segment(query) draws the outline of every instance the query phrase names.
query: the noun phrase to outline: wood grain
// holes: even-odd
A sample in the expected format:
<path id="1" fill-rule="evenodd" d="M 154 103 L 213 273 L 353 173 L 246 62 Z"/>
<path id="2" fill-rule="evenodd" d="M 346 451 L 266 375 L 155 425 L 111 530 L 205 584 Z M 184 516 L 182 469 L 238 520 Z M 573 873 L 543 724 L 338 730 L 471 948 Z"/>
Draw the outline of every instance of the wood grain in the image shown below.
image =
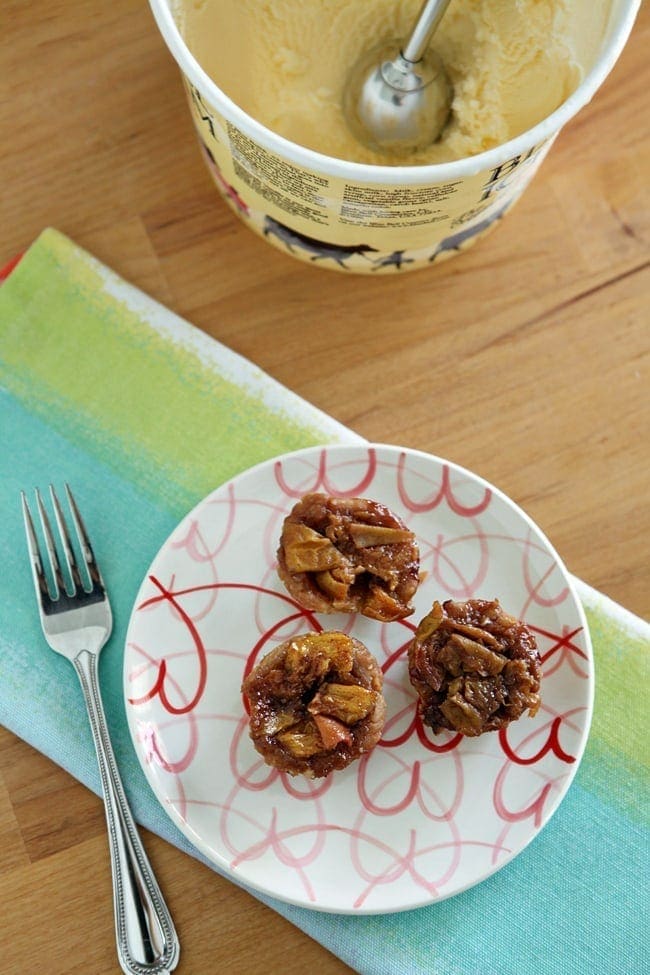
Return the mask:
<path id="1" fill-rule="evenodd" d="M 650 616 L 647 539 L 650 535 L 648 440 L 649 149 L 647 104 L 650 8 L 645 4 L 623 55 L 594 99 L 563 131 L 530 187 L 499 229 L 464 255 L 418 274 L 372 279 L 330 273 L 294 262 L 251 234 L 219 200 L 199 154 L 177 72 L 143 0 L 4 0 L 0 66 L 4 97 L 0 101 L 1 263 L 27 247 L 44 226 L 56 226 L 150 294 L 256 363 L 285 384 L 370 439 L 428 450 L 477 471 L 519 502 L 544 529 L 572 571 L 640 615 Z M 67 774 L 6 731 L 0 729 L 0 886 L 3 975 L 23 975 L 46 966 L 50 975 L 116 972 L 108 860 L 102 804 Z M 176 918 L 183 946 L 180 973 L 210 972 L 342 975 L 351 969 L 255 899 L 154 836 L 145 834 L 146 844 Z"/>

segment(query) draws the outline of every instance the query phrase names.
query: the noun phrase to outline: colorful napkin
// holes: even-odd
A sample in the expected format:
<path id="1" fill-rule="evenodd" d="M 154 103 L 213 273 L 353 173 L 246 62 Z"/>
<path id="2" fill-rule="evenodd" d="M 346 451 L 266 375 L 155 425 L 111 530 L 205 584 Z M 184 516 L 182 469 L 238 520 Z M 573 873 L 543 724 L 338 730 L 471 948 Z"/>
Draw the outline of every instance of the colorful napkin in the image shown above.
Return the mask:
<path id="1" fill-rule="evenodd" d="M 3 514 L 0 591 L 0 721 L 99 794 L 101 788 L 80 692 L 68 663 L 46 649 L 39 629 L 19 507 L 19 490 L 70 481 L 80 502 L 109 583 L 116 630 L 101 660 L 101 684 L 117 757 L 137 820 L 189 853 L 198 856 L 166 816 L 145 782 L 127 730 L 122 691 L 122 650 L 132 603 L 153 556 L 184 514 L 217 485 L 256 462 L 299 447 L 325 442 L 356 442 L 360 438 L 128 284 L 56 231 L 46 230 L 0 286 L 0 498 Z M 578 580 L 592 635 L 597 679 L 595 715 L 585 756 L 569 793 L 545 829 L 513 862 L 471 891 L 419 910 L 382 916 L 333 916 L 261 898 L 364 975 L 599 975 L 637 975 L 650 969 L 643 919 L 647 919 L 648 743 L 641 689 L 647 684 L 650 627 Z"/>

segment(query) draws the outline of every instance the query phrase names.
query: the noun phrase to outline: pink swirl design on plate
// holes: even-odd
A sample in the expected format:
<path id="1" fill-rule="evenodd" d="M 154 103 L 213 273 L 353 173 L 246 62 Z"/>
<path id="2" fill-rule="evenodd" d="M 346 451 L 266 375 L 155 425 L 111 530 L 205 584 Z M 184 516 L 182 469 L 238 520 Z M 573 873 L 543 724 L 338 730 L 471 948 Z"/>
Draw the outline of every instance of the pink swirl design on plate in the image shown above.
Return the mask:
<path id="1" fill-rule="evenodd" d="M 432 557 L 432 570 L 433 577 L 443 590 L 456 599 L 466 599 L 479 590 L 487 575 L 489 568 L 489 538 L 477 524 L 476 532 L 462 536 L 464 546 L 471 545 L 476 557 L 471 566 L 474 575 L 469 578 L 466 566 L 454 561 L 446 551 L 457 543 L 448 541 L 441 535 L 437 536 L 436 542 L 431 551 Z M 443 564 L 448 569 L 448 575 L 442 571 Z M 429 553 L 425 551 L 422 556 L 424 562 Z M 465 548 L 465 559 L 467 559 L 467 548 Z"/>
<path id="2" fill-rule="evenodd" d="M 430 512 L 436 509 L 444 499 L 452 512 L 463 517 L 470 517 L 479 515 L 486 511 L 491 501 L 492 495 L 492 490 L 486 487 L 482 500 L 473 505 L 465 505 L 460 502 L 454 493 L 451 483 L 450 465 L 443 464 L 441 470 L 442 475 L 439 489 L 424 501 L 416 502 L 407 491 L 405 481 L 405 473 L 407 469 L 407 456 L 404 451 L 400 456 L 397 468 L 397 483 L 400 500 L 406 510 L 416 513 Z"/>
<path id="3" fill-rule="evenodd" d="M 549 726 L 547 739 L 539 750 L 531 756 L 522 757 L 517 750 L 512 747 L 508 739 L 508 728 L 503 728 L 498 732 L 500 745 L 504 753 L 510 761 L 518 765 L 530 765 L 538 763 L 547 753 L 551 752 L 561 761 L 569 764 L 575 762 L 575 757 L 564 751 L 559 742 L 559 732 L 562 721 L 562 717 L 556 717 Z"/>
<path id="4" fill-rule="evenodd" d="M 552 607 L 560 604 L 565 601 L 568 595 L 568 588 L 565 584 L 557 594 L 545 598 L 542 594 L 544 587 L 552 575 L 557 574 L 557 566 L 551 559 L 545 572 L 535 582 L 531 568 L 530 552 L 533 543 L 529 532 L 524 550 L 523 569 L 525 582 L 529 595 L 529 599 L 522 609 L 522 616 L 525 616 L 528 611 L 530 604 L 534 603 L 544 607 Z"/>
<path id="5" fill-rule="evenodd" d="M 233 486 L 229 484 L 224 502 L 228 512 L 225 525 L 213 548 L 209 548 L 203 536 L 199 523 L 194 519 L 189 519 L 186 533 L 170 542 L 171 548 L 177 550 L 185 550 L 189 558 L 199 563 L 206 562 L 214 563 L 216 558 L 225 548 L 232 535 L 236 514 L 236 505 Z"/>
<path id="6" fill-rule="evenodd" d="M 582 631 L 582 627 L 577 627 L 571 630 L 565 625 L 561 636 L 557 636 L 544 629 L 531 625 L 531 629 L 539 636 L 547 637 L 553 641 L 551 648 L 541 655 L 542 664 L 546 664 L 552 657 L 556 655 L 556 660 L 552 667 L 544 667 L 544 676 L 549 677 L 567 663 L 576 675 L 583 679 L 587 679 L 589 675 L 588 666 L 588 658 L 586 654 L 574 641 L 575 637 Z M 584 662 L 581 667 L 580 661 Z"/>
<path id="7" fill-rule="evenodd" d="M 513 748 L 508 739 L 508 728 L 499 731 L 499 740 L 506 759 L 495 780 L 493 798 L 495 811 L 502 819 L 510 823 L 518 822 L 531 817 L 538 828 L 541 823 L 545 804 L 558 779 L 557 775 L 553 776 L 542 771 L 544 767 L 542 760 L 551 755 L 561 763 L 572 765 L 575 761 L 575 757 L 566 752 L 561 745 L 559 739 L 560 729 L 563 722 L 573 715 L 554 716 L 548 724 L 526 736 L 519 747 L 525 747 L 534 739 L 546 733 L 546 740 L 532 755 L 522 756 L 518 749 Z M 509 807 L 504 797 L 504 790 L 507 777 L 512 774 L 514 766 L 534 766 L 542 782 L 536 794 L 531 793 L 528 803 L 515 810 Z M 560 780 L 565 774 L 561 772 Z"/>
<path id="8" fill-rule="evenodd" d="M 322 490 L 331 495 L 342 497 L 354 497 L 366 491 L 372 483 L 377 470 L 376 450 L 370 447 L 367 452 L 367 467 L 355 485 L 345 489 L 334 483 L 328 470 L 328 451 L 324 448 L 320 454 L 317 467 L 312 480 L 308 486 L 302 485 L 295 487 L 290 486 L 286 478 L 282 461 L 276 462 L 274 467 L 277 484 L 288 498 L 299 499 L 305 494 Z"/>
<path id="9" fill-rule="evenodd" d="M 181 706 L 172 705 L 166 690 L 167 674 L 167 658 L 163 657 L 159 662 L 157 676 L 151 688 L 143 695 L 137 698 L 129 698 L 129 703 L 136 706 L 146 703 L 157 696 L 165 710 L 172 714 L 181 715 L 193 711 L 200 700 L 204 691 L 207 678 L 207 658 L 204 644 L 195 622 L 183 608 L 175 594 L 164 586 L 155 576 L 150 576 L 150 581 L 160 592 L 161 596 L 153 597 L 142 604 L 141 608 L 144 609 L 162 600 L 166 600 L 179 616 L 187 628 L 191 636 L 199 663 L 199 675 L 195 692 L 189 701 Z"/>

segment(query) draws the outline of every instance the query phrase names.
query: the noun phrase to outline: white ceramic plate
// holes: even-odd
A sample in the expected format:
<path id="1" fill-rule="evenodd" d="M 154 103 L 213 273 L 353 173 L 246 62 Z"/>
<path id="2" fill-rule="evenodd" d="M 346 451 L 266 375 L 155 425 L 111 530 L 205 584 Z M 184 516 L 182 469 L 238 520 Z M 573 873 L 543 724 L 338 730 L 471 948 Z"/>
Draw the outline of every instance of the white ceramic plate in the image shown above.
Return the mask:
<path id="1" fill-rule="evenodd" d="M 306 449 L 257 465 L 217 489 L 186 516 L 156 556 L 138 595 L 128 630 L 124 674 L 128 721 L 140 761 L 157 798 L 186 837 L 216 865 L 249 886 L 294 904 L 336 912 L 375 913 L 409 909 L 455 894 L 488 877 L 518 854 L 548 821 L 571 783 L 586 743 L 593 701 L 593 665 L 586 621 L 567 572 L 546 538 L 524 513 L 499 491 L 466 470 L 424 453 L 383 445 L 356 445 Z M 383 666 L 388 716 L 383 738 L 369 756 L 324 780 L 295 779 L 264 766 L 249 740 L 240 687 L 247 663 L 293 635 L 316 628 L 346 630 L 366 644 Z M 435 737 L 419 720 L 406 665 L 406 647 L 416 625 L 435 599 L 499 598 L 505 610 L 525 620 L 535 632 L 543 661 L 542 706 L 535 718 L 524 717 L 504 731 L 467 740 L 447 733 Z M 283 518 L 303 494 L 312 491 L 377 499 L 399 514 L 417 535 L 425 578 L 416 594 L 416 613 L 407 620 L 387 624 L 345 615 L 316 616 L 301 609 L 287 594 L 275 573 L 275 555 Z"/>

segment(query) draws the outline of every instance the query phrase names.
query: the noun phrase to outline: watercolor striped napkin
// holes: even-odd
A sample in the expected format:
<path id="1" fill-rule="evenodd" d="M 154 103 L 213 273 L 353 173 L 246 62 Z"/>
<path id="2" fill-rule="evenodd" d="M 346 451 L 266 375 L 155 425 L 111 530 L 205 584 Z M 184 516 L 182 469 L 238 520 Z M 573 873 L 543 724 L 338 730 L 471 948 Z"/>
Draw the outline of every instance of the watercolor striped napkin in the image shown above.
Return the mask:
<path id="1" fill-rule="evenodd" d="M 78 733 L 82 702 L 66 662 L 46 650 L 39 631 L 18 503 L 20 490 L 69 480 L 80 499 L 104 568 L 110 567 L 110 592 L 116 620 L 113 639 L 102 659 L 102 687 L 117 756 L 138 821 L 196 857 L 197 853 L 171 823 L 148 788 L 131 743 L 124 714 L 121 651 L 135 594 L 154 555 L 181 518 L 218 484 L 263 459 L 311 444 L 360 442 L 360 438 L 131 286 L 54 230 L 45 230 L 0 286 L 0 499 L 3 517 L 0 590 L 0 721 L 99 794 L 101 788 L 89 735 Z M 543 832 L 507 867 L 467 892 L 420 910 L 381 916 L 335 916 L 260 898 L 365 975 L 596 975 L 602 973 L 633 975 L 650 970 L 643 918 L 647 918 L 648 738 L 640 687 L 647 686 L 650 627 L 578 580 L 576 584 L 587 613 L 594 647 L 597 680 L 595 712 L 585 756 L 567 797 Z"/>

